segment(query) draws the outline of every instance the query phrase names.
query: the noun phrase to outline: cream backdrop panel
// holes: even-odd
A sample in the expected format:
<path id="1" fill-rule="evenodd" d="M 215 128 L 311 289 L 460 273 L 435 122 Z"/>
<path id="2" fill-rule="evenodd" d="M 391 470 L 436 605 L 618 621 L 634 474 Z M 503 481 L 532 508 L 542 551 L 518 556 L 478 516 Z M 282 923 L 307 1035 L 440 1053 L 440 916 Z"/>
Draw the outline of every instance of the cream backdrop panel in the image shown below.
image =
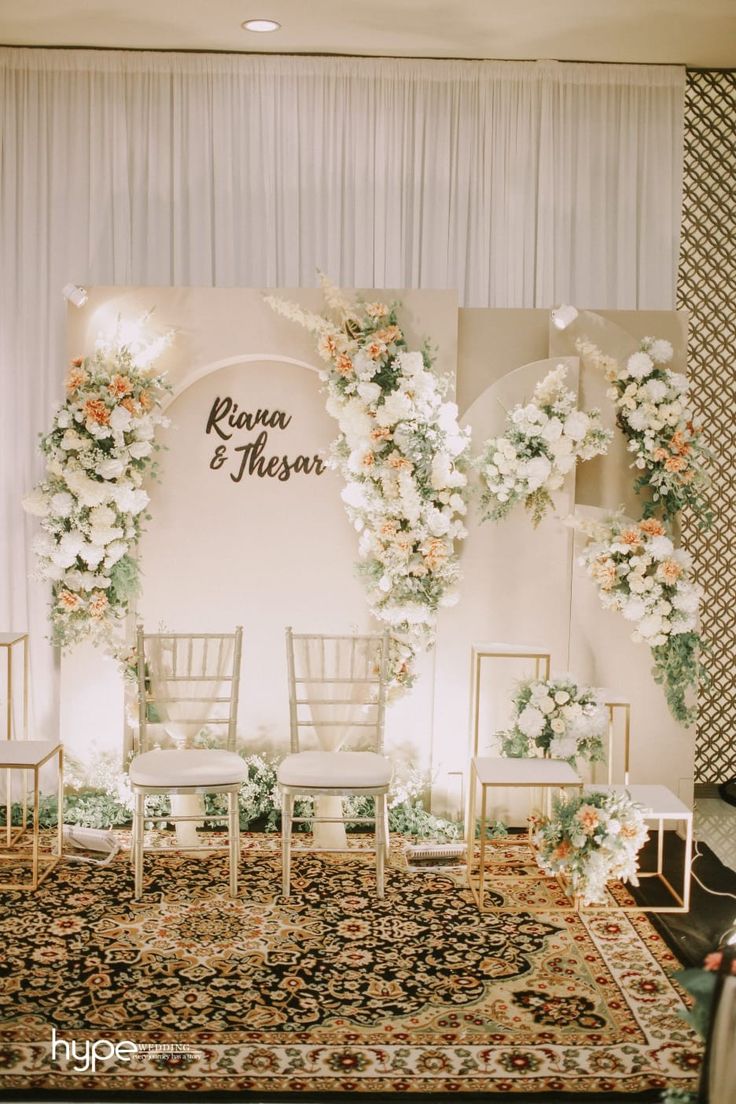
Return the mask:
<path id="1" fill-rule="evenodd" d="M 362 588 L 353 573 L 357 537 L 344 516 L 335 475 L 294 475 L 287 482 L 244 476 L 238 483 L 230 479 L 236 448 L 252 439 L 244 430 L 227 443 L 204 431 L 214 397 L 230 395 L 240 410 L 264 407 L 286 411 L 291 420 L 285 429 L 269 428 L 265 453 L 311 456 L 334 438 L 335 426 L 324 410 L 315 369 L 319 366 L 310 335 L 267 309 L 259 291 L 231 289 L 96 288 L 84 310 L 69 312 L 69 355 L 90 351 L 98 332 L 109 329 L 117 317 L 134 318 L 155 307 L 148 324 L 155 333 L 174 327 L 176 339 L 162 360 L 174 389 L 160 484 L 151 485 L 153 518 L 142 545 L 144 578 L 140 610 L 149 628 L 218 630 L 244 623 L 245 639 L 240 734 L 251 748 L 285 749 L 288 725 L 283 630 L 289 622 L 302 631 L 370 629 Z M 583 680 L 610 687 L 632 701 L 632 779 L 663 782 L 688 801 L 692 793 L 693 735 L 671 720 L 660 688 L 651 680 L 648 650 L 631 642 L 624 621 L 600 608 L 594 589 L 575 562 L 574 538 L 562 520 L 575 503 L 590 510 L 632 504 L 627 456 L 619 439 L 606 458 L 583 465 L 556 497 L 556 509 L 535 532 L 521 508 L 501 525 L 480 524 L 474 507 L 461 554 L 463 575 L 460 604 L 441 613 L 436 650 L 421 659 L 416 690 L 388 709 L 387 742 L 406 760 L 433 770 L 433 809 L 458 814 L 462 808 L 469 745 L 470 649 L 473 643 L 492 640 L 539 645 L 551 652 L 553 672 L 569 670 Z M 413 343 L 429 336 L 439 351 L 438 369 L 453 374 L 458 347 L 457 394 L 462 416 L 473 429 L 476 446 L 502 429 L 505 409 L 529 396 L 537 380 L 561 358 L 568 358 L 570 382 L 588 405 L 600 403 L 610 425 L 614 418 L 601 380 L 577 362 L 569 334 L 550 331 L 547 310 L 456 310 L 454 293 L 401 290 L 402 319 Z M 62 658 L 62 735 L 71 753 L 89 764 L 101 750 L 119 754 L 124 742 L 123 685 L 113 662 L 84 646 Z M 528 663 L 511 661 L 486 672 L 480 742 L 492 751 L 494 733 L 505 724 L 513 682 L 531 672 Z M 635 340 L 646 333 L 670 338 L 682 357 L 685 345 L 683 317 L 669 312 L 602 312 Z M 315 310 L 322 304 L 318 290 L 281 292 Z M 217 444 L 228 445 L 227 467 L 209 468 Z"/>
<path id="2" fill-rule="evenodd" d="M 118 317 L 129 321 L 154 308 L 146 324 L 152 334 L 174 330 L 174 342 L 161 361 L 174 392 L 166 411 L 173 425 L 161 432 L 160 477 L 149 485 L 152 518 L 141 542 L 142 590 L 137 613 L 149 630 L 229 632 L 237 623 L 245 627 L 239 734 L 250 750 L 285 751 L 289 743 L 284 628 L 322 633 L 376 630 L 367 612 L 363 588 L 354 571 L 358 537 L 347 520 L 340 497 L 341 481 L 333 472 L 293 472 L 288 480 L 251 473 L 251 464 L 272 457 L 308 457 L 310 466 L 335 438 L 335 421 L 325 412 L 313 337 L 269 309 L 260 291 L 235 289 L 95 288 L 85 309 L 69 313 L 69 355 L 90 352 L 98 333 L 111 330 Z M 62 737 L 73 756 L 88 764 L 103 752 L 122 753 L 124 734 L 124 687 L 115 664 L 90 647 L 80 647 L 62 659 Z M 428 336 L 438 351 L 436 370 L 451 376 L 454 390 L 457 338 L 457 306 L 454 292 L 381 291 L 381 298 L 401 297 L 404 328 L 411 343 L 418 345 Z M 421 658 L 421 676 L 411 696 L 389 707 L 386 742 L 398 756 L 426 769 L 431 765 L 434 656 Z M 273 424 L 238 429 L 228 425 L 228 414 L 269 410 Z M 317 290 L 273 291 L 316 311 L 322 308 L 322 295 Z M 234 406 L 206 432 L 213 405 L 229 398 Z"/>

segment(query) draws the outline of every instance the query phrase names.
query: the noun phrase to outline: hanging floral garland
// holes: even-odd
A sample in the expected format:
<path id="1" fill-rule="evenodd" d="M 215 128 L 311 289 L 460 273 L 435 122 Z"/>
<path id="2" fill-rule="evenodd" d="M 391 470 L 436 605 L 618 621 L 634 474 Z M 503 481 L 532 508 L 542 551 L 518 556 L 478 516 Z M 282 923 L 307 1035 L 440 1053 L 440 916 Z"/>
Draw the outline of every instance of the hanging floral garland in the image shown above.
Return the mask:
<path id="1" fill-rule="evenodd" d="M 154 346 L 122 345 L 113 340 L 99 342 L 93 357 L 73 359 L 66 380 L 66 398 L 54 415 L 51 431 L 40 441 L 46 460 L 46 477 L 23 501 L 24 508 L 41 519 L 41 531 L 34 540 L 39 577 L 52 583 L 50 618 L 53 644 L 64 647 L 88 638 L 115 651 L 124 618 L 138 590 L 138 565 L 134 555 L 149 497 L 142 484 L 153 467 L 155 426 L 167 423 L 160 410 L 167 388 L 162 377 L 147 367 L 166 339 L 160 339 Z"/>
<path id="2" fill-rule="evenodd" d="M 690 382 L 686 376 L 667 367 L 673 356 L 672 344 L 664 339 L 644 338 L 637 352 L 628 357 L 625 365 L 606 355 L 594 344 L 584 339 L 576 340 L 576 347 L 583 360 L 601 369 L 611 386 L 607 395 L 615 402 L 618 425 L 626 437 L 628 451 L 634 454 L 633 465 L 640 472 L 635 483 L 637 494 L 648 489 L 652 496 L 644 504 L 644 516 L 661 515 L 666 522 L 686 507 L 690 509 L 702 529 L 708 529 L 713 519 L 706 497 L 710 480 L 704 466 L 710 455 L 702 440 L 702 427 L 689 398 Z"/>
<path id="3" fill-rule="evenodd" d="M 489 440 L 479 461 L 480 476 L 484 487 L 481 500 L 484 520 L 498 521 L 506 517 L 516 503 L 523 502 L 535 528 L 553 505 L 551 493 L 561 488 L 567 474 L 573 470 L 577 462 L 587 460 L 606 452 L 613 433 L 601 425 L 599 409 L 586 412 L 577 409 L 575 393 L 566 387 L 567 369 L 559 364 L 536 385 L 530 403 L 517 405 L 507 414 L 505 434 Z"/>
<path id="4" fill-rule="evenodd" d="M 696 717 L 696 707 L 687 704 L 688 692 L 695 691 L 702 677 L 700 656 L 702 645 L 697 629 L 698 611 L 703 589 L 691 577 L 692 559 L 687 550 L 675 548 L 660 519 L 650 517 L 637 522 L 617 515 L 606 522 L 578 522 L 579 526 L 590 538 L 579 561 L 598 588 L 599 597 L 604 608 L 616 610 L 635 625 L 632 640 L 649 644 L 654 662 L 653 676 L 664 687 L 668 705 L 675 719 L 683 723 L 691 723 Z"/>
<path id="5" fill-rule="evenodd" d="M 273 309 L 316 335 L 318 351 L 327 366 L 320 374 L 327 387 L 327 410 L 338 422 L 340 433 L 331 450 L 331 463 L 346 479 L 342 496 L 348 515 L 360 535 L 358 569 L 364 580 L 371 613 L 392 629 L 392 682 L 408 688 L 415 678 L 414 661 L 416 654 L 434 643 L 437 610 L 455 602 L 459 571 L 455 542 L 464 538 L 470 433 L 459 428 L 457 405 L 444 399 L 448 384 L 433 373 L 429 350 L 409 351 L 394 305 L 349 301 L 323 279 L 328 315 L 322 316 L 275 297 L 265 299 Z"/>

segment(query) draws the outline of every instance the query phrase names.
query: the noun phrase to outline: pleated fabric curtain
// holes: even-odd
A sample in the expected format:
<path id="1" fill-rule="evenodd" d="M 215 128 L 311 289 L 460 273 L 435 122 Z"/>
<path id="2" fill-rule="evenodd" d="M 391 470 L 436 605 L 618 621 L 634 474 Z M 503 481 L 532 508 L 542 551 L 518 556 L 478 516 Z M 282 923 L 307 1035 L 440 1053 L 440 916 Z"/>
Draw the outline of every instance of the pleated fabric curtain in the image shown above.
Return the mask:
<path id="1" fill-rule="evenodd" d="M 0 570 L 0 627 L 32 630 L 37 732 L 54 729 L 52 657 L 44 638 L 46 589 L 27 583 L 31 521 L 21 514 L 20 497 L 41 474 L 36 444 L 62 391 L 64 372 L 64 306 L 60 289 L 68 282 L 97 285 L 313 286 L 317 267 L 345 286 L 457 288 L 461 306 L 549 307 L 561 300 L 598 308 L 673 308 L 678 249 L 685 70 L 677 67 L 600 65 L 547 62 L 474 62 L 204 55 L 2 48 L 0 52 L 0 368 L 3 387 L 0 420 L 2 566 Z"/>

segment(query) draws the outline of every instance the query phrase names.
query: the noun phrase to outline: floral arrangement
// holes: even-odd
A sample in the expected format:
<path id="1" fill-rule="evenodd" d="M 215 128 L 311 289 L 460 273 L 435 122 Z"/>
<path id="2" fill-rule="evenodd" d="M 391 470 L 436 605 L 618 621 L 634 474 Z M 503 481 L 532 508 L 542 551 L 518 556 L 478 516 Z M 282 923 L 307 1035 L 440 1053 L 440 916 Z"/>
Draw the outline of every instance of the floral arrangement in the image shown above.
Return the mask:
<path id="1" fill-rule="evenodd" d="M 691 578 L 692 558 L 686 550 L 676 549 L 659 518 L 648 517 L 638 523 L 617 515 L 604 523 L 579 523 L 590 539 L 579 561 L 598 588 L 601 603 L 606 608 L 619 611 L 635 625 L 631 640 L 647 643 L 652 650 L 654 679 L 664 686 L 668 705 L 675 719 L 690 724 L 695 716 L 695 708 L 687 705 L 687 690 L 695 690 L 702 678 L 701 641 L 697 630 L 699 605 L 703 589 Z"/>
<path id="2" fill-rule="evenodd" d="M 582 411 L 577 408 L 575 393 L 566 387 L 567 369 L 559 364 L 536 386 L 530 404 L 517 404 L 508 415 L 505 435 L 489 440 L 480 461 L 480 472 L 484 487 L 481 503 L 485 519 L 503 520 L 517 502 L 523 502 L 536 527 L 553 503 L 551 492 L 561 488 L 565 478 L 579 460 L 587 460 L 606 452 L 613 433 L 602 426 L 598 410 Z"/>
<path id="3" fill-rule="evenodd" d="M 686 506 L 692 510 L 703 529 L 713 523 L 706 496 L 709 480 L 705 467 L 709 454 L 702 440 L 702 428 L 688 395 L 690 385 L 687 377 L 668 368 L 673 355 L 672 345 L 664 339 L 645 338 L 623 366 L 586 340 L 577 340 L 576 346 L 581 356 L 601 368 L 612 385 L 608 392 L 616 407 L 617 423 L 627 438 L 629 451 L 634 455 L 633 465 L 640 473 L 635 483 L 636 492 L 650 489 L 652 498 L 645 503 L 645 517 L 661 512 L 665 520 L 672 518 Z"/>
<path id="4" fill-rule="evenodd" d="M 370 612 L 393 630 L 391 672 L 393 686 L 409 687 L 414 680 L 413 661 L 417 652 L 433 644 L 438 607 L 454 604 L 459 573 L 455 542 L 466 537 L 465 525 L 469 432 L 459 428 L 457 406 L 444 400 L 448 384 L 433 373 L 429 349 L 409 350 L 393 304 L 349 301 L 323 279 L 328 314 L 323 317 L 271 296 L 266 300 L 273 309 L 313 332 L 326 367 L 320 374 L 327 391 L 326 410 L 338 421 L 339 435 L 332 448 L 330 462 L 347 481 L 342 496 L 349 516 L 360 536 L 358 569 L 366 584 Z"/>
<path id="5" fill-rule="evenodd" d="M 604 903 L 607 882 L 620 879 L 637 886 L 638 852 L 649 836 L 641 810 L 625 792 L 601 791 L 568 798 L 557 798 L 554 803 L 552 815 L 532 822 L 532 842 L 539 867 L 550 876 L 561 875 L 569 896 L 585 905 Z"/>
<path id="6" fill-rule="evenodd" d="M 141 533 L 142 519 L 150 497 L 141 485 L 153 462 L 155 426 L 166 423 L 160 409 L 166 388 L 162 376 L 153 374 L 140 350 L 128 345 L 101 342 L 92 357 L 73 359 L 66 380 L 66 398 L 56 411 L 51 430 L 40 442 L 46 458 L 46 477 L 24 501 L 24 508 L 41 519 L 41 530 L 34 540 L 39 576 L 52 583 L 51 623 L 53 643 L 63 647 L 87 638 L 113 647 L 118 629 L 138 588 L 138 567 L 132 553 Z"/>
<path id="7" fill-rule="evenodd" d="M 500 734 L 502 755 L 513 757 L 529 757 L 541 752 L 548 757 L 567 760 L 574 766 L 578 757 L 591 762 L 603 758 L 602 738 L 607 726 L 606 711 L 595 690 L 578 686 L 569 676 L 546 680 L 528 680 L 521 683 L 513 701 L 513 724 L 509 730 Z"/>

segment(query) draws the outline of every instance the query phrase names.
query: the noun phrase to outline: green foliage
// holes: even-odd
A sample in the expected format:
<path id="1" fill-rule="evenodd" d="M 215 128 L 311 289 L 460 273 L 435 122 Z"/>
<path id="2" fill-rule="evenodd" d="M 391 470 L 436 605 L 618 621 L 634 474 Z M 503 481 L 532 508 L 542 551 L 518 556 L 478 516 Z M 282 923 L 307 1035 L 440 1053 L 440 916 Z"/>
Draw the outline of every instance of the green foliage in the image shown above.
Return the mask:
<path id="1" fill-rule="evenodd" d="M 651 648 L 654 660 L 653 675 L 655 681 L 663 686 L 668 705 L 675 719 L 684 724 L 692 724 L 697 716 L 697 704 L 688 705 L 687 699 L 688 692 L 696 694 L 699 686 L 705 682 L 705 670 L 701 660 L 703 645 L 699 633 L 692 632 L 670 635 L 666 643 Z"/>

